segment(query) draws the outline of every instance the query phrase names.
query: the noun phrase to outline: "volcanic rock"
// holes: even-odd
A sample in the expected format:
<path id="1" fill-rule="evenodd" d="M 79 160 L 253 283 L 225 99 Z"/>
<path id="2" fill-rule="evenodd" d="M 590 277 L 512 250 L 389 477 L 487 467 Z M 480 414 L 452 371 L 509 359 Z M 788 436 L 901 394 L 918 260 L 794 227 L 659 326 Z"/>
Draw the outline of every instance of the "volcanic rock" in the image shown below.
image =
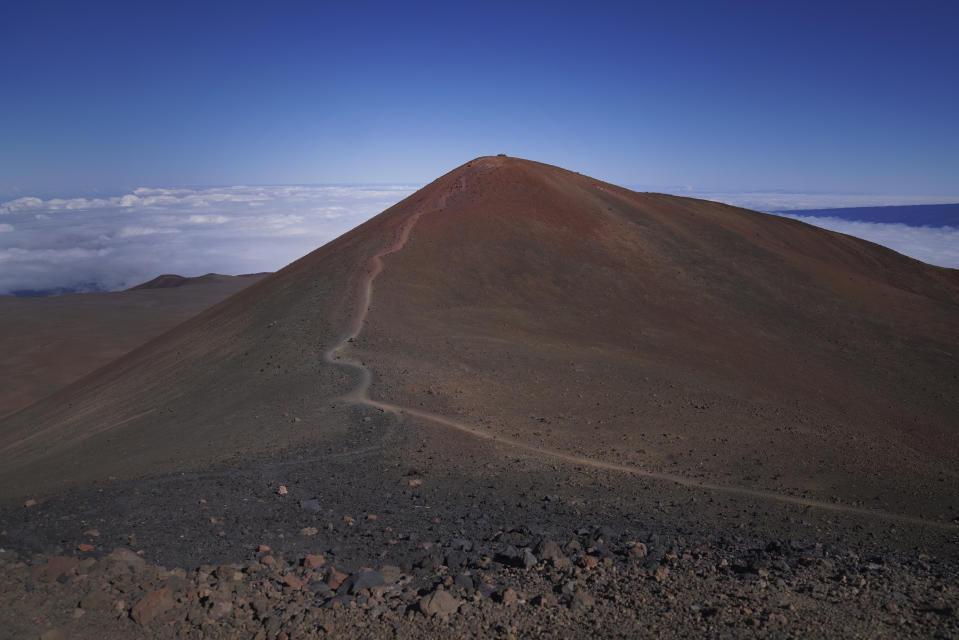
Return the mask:
<path id="1" fill-rule="evenodd" d="M 435 616 L 445 618 L 456 612 L 462 602 L 444 590 L 437 590 L 422 598 L 419 602 L 420 611 L 427 616 Z"/>
<path id="2" fill-rule="evenodd" d="M 172 592 L 168 587 L 156 590 L 150 591 L 133 606 L 130 615 L 133 620 L 141 624 L 147 624 L 164 612 L 174 606 L 174 600 Z"/>

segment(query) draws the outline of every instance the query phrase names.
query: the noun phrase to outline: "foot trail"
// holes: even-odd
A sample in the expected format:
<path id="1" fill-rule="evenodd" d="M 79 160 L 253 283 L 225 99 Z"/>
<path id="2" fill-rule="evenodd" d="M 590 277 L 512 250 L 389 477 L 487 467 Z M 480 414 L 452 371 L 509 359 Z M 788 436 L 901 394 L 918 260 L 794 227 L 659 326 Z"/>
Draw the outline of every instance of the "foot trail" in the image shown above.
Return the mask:
<path id="1" fill-rule="evenodd" d="M 442 196 L 435 208 L 422 210 L 408 218 L 397 231 L 393 240 L 387 247 L 369 259 L 366 275 L 359 282 L 357 307 L 349 332 L 323 353 L 324 362 L 345 368 L 359 374 L 360 379 L 355 388 L 343 397 L 344 401 L 396 414 L 405 414 L 503 445 L 582 466 L 674 483 L 686 487 L 766 500 L 835 512 L 871 517 L 891 521 L 942 529 L 959 531 L 959 525 L 899 514 L 810 499 L 768 491 L 701 481 L 674 474 L 652 471 L 631 465 L 602 461 L 534 445 L 488 432 L 451 418 L 418 409 L 372 399 L 368 394 L 373 379 L 370 370 L 361 362 L 341 354 L 362 331 L 373 299 L 373 282 L 384 266 L 384 258 L 400 251 L 406 244 L 415 225 L 424 214 L 442 211 L 446 206 L 449 195 L 455 190 L 463 189 L 464 178 L 460 178 L 453 191 Z"/>

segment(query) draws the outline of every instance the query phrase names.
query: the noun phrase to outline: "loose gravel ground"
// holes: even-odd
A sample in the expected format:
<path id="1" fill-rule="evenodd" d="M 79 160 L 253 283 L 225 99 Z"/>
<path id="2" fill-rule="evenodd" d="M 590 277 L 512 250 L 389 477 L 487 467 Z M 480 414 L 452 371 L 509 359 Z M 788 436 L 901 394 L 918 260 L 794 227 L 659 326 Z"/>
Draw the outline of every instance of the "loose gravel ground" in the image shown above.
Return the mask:
<path id="1" fill-rule="evenodd" d="M 106 486 L 0 511 L 0 638 L 222 638 L 645 637 L 959 637 L 959 592 L 955 556 L 937 552 L 939 538 L 910 535 L 897 544 L 895 527 L 844 524 L 825 516 L 730 504 L 673 487 L 606 476 L 509 455 L 488 443 L 439 439 L 435 431 L 386 416 L 354 414 L 348 436 L 319 450 L 302 451 L 198 474 L 180 474 Z"/>

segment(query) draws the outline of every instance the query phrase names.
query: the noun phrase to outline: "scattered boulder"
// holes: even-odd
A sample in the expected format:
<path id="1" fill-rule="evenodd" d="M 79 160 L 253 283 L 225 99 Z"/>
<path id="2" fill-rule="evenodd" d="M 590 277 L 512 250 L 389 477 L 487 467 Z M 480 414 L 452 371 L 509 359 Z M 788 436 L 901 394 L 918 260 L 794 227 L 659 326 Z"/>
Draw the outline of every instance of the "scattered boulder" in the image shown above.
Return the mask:
<path id="1" fill-rule="evenodd" d="M 532 553 L 528 551 L 524 551 L 522 558 L 522 566 L 525 568 L 530 568 L 535 566 L 538 564 L 538 560 L 536 556 Z"/>
<path id="2" fill-rule="evenodd" d="M 76 558 L 58 556 L 51 558 L 45 563 L 37 567 L 33 571 L 33 579 L 37 581 L 52 581 L 56 580 L 62 575 L 70 575 L 75 573 L 79 562 Z"/>
<path id="3" fill-rule="evenodd" d="M 142 567 L 146 565 L 145 560 L 135 552 L 128 548 L 124 547 L 116 547 L 106 558 L 123 562 L 132 567 Z"/>
<path id="4" fill-rule="evenodd" d="M 309 584 L 309 588 L 317 597 L 326 599 L 333 596 L 333 592 L 325 582 L 319 581 L 311 581 Z"/>
<path id="5" fill-rule="evenodd" d="M 305 586 L 306 582 L 304 579 L 294 574 L 289 574 L 284 576 L 282 581 L 284 585 L 289 587 L 294 590 L 301 590 Z"/>
<path id="6" fill-rule="evenodd" d="M 108 592 L 99 590 L 94 590 L 89 595 L 85 595 L 80 602 L 80 606 L 85 610 L 97 611 L 104 613 L 111 611 L 114 603 L 114 599 Z"/>
<path id="7" fill-rule="evenodd" d="M 350 579 L 349 593 L 354 594 L 361 590 L 367 589 L 371 589 L 375 587 L 385 586 L 386 582 L 383 576 L 380 572 L 372 570 L 363 570 L 358 573 L 353 575 Z"/>
<path id="8" fill-rule="evenodd" d="M 451 551 L 446 555 L 445 564 L 449 569 L 454 570 L 461 568 L 468 563 L 468 557 L 463 551 Z"/>
<path id="9" fill-rule="evenodd" d="M 562 551 L 558 544 L 554 540 L 543 538 L 534 550 L 536 556 L 541 560 L 547 561 L 554 567 L 558 569 L 564 569 L 572 565 L 570 560 Z"/>
<path id="10" fill-rule="evenodd" d="M 558 544 L 554 541 L 550 539 L 544 538 L 539 542 L 534 551 L 537 557 L 542 559 L 551 561 L 564 556 Z"/>
<path id="11" fill-rule="evenodd" d="M 343 583 L 349 577 L 348 574 L 342 572 L 331 566 L 326 570 L 325 582 L 331 591 L 337 591 Z"/>
<path id="12" fill-rule="evenodd" d="M 318 569 L 322 567 L 326 564 L 326 560 L 323 555 L 313 554 L 309 554 L 304 557 L 303 566 L 308 569 Z"/>
<path id="13" fill-rule="evenodd" d="M 158 616 L 174 606 L 174 599 L 171 591 L 168 587 L 156 590 L 150 591 L 133 606 L 130 615 L 133 620 L 142 625 L 148 624 Z"/>
<path id="14" fill-rule="evenodd" d="M 422 598 L 419 602 L 419 608 L 422 613 L 429 617 L 435 616 L 442 618 L 446 618 L 457 611 L 462 602 L 444 590 L 437 590 L 432 593 Z"/>
<path id="15" fill-rule="evenodd" d="M 391 565 L 384 565 L 378 570 L 387 584 L 395 584 L 402 576 L 403 572 L 399 567 Z"/>
<path id="16" fill-rule="evenodd" d="M 473 591 L 475 587 L 472 575 L 465 573 L 459 573 L 454 579 L 454 585 L 463 589 L 467 591 Z"/>
<path id="17" fill-rule="evenodd" d="M 535 555 L 528 551 L 519 551 L 511 546 L 495 556 L 495 560 L 506 565 L 521 568 L 529 568 L 538 564 L 538 560 Z"/>
<path id="18" fill-rule="evenodd" d="M 473 550 L 474 546 L 473 542 L 467 539 L 463 538 L 458 538 L 453 540 L 451 545 L 453 549 L 465 552 L 469 552 Z"/>

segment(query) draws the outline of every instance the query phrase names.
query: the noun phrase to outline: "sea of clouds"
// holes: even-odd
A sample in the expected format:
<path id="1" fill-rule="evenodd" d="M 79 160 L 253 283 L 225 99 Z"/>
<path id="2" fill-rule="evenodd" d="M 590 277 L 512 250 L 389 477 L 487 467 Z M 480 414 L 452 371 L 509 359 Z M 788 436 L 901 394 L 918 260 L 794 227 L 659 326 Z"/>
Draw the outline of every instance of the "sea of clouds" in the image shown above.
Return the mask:
<path id="1" fill-rule="evenodd" d="M 109 198 L 43 199 L 28 197 L 0 203 L 0 295 L 18 291 L 62 289 L 84 291 L 124 289 L 168 272 L 192 277 L 211 272 L 233 274 L 275 271 L 333 239 L 412 193 L 418 187 L 406 185 L 380 185 L 372 186 L 242 186 L 202 189 L 137 189 L 131 193 Z"/>
<path id="2" fill-rule="evenodd" d="M 849 217 L 830 217 L 802 215 L 802 210 L 833 209 L 881 206 L 903 206 L 959 203 L 959 196 L 826 194 L 771 192 L 733 193 L 713 192 L 698 192 L 683 195 L 712 200 L 760 211 L 773 212 L 805 222 L 812 225 L 865 239 L 927 263 L 946 267 L 959 268 L 959 228 L 948 226 L 919 226 L 902 223 L 881 223 L 850 219 Z"/>
<path id="3" fill-rule="evenodd" d="M 812 225 L 854 236 L 888 247 L 900 253 L 931 264 L 959 269 L 959 228 L 949 227 L 913 226 L 900 223 L 874 223 L 831 217 L 789 215 L 787 216 Z"/>
<path id="4" fill-rule="evenodd" d="M 77 291 L 116 290 L 130 287 L 168 272 L 191 277 L 211 272 L 235 274 L 277 270 L 359 224 L 417 190 L 415 185 L 377 185 L 373 186 L 239 186 L 202 189 L 137 189 L 128 194 L 107 198 L 45 199 L 26 197 L 0 203 L 0 294 L 28 291 L 70 290 Z M 844 219 L 794 216 L 805 222 L 870 240 L 932 264 L 959 268 L 959 229 L 859 222 Z M 859 206 L 958 202 L 959 198 L 916 196 L 842 196 L 821 194 L 748 193 L 686 193 L 695 196 L 764 211 L 777 211 Z"/>

